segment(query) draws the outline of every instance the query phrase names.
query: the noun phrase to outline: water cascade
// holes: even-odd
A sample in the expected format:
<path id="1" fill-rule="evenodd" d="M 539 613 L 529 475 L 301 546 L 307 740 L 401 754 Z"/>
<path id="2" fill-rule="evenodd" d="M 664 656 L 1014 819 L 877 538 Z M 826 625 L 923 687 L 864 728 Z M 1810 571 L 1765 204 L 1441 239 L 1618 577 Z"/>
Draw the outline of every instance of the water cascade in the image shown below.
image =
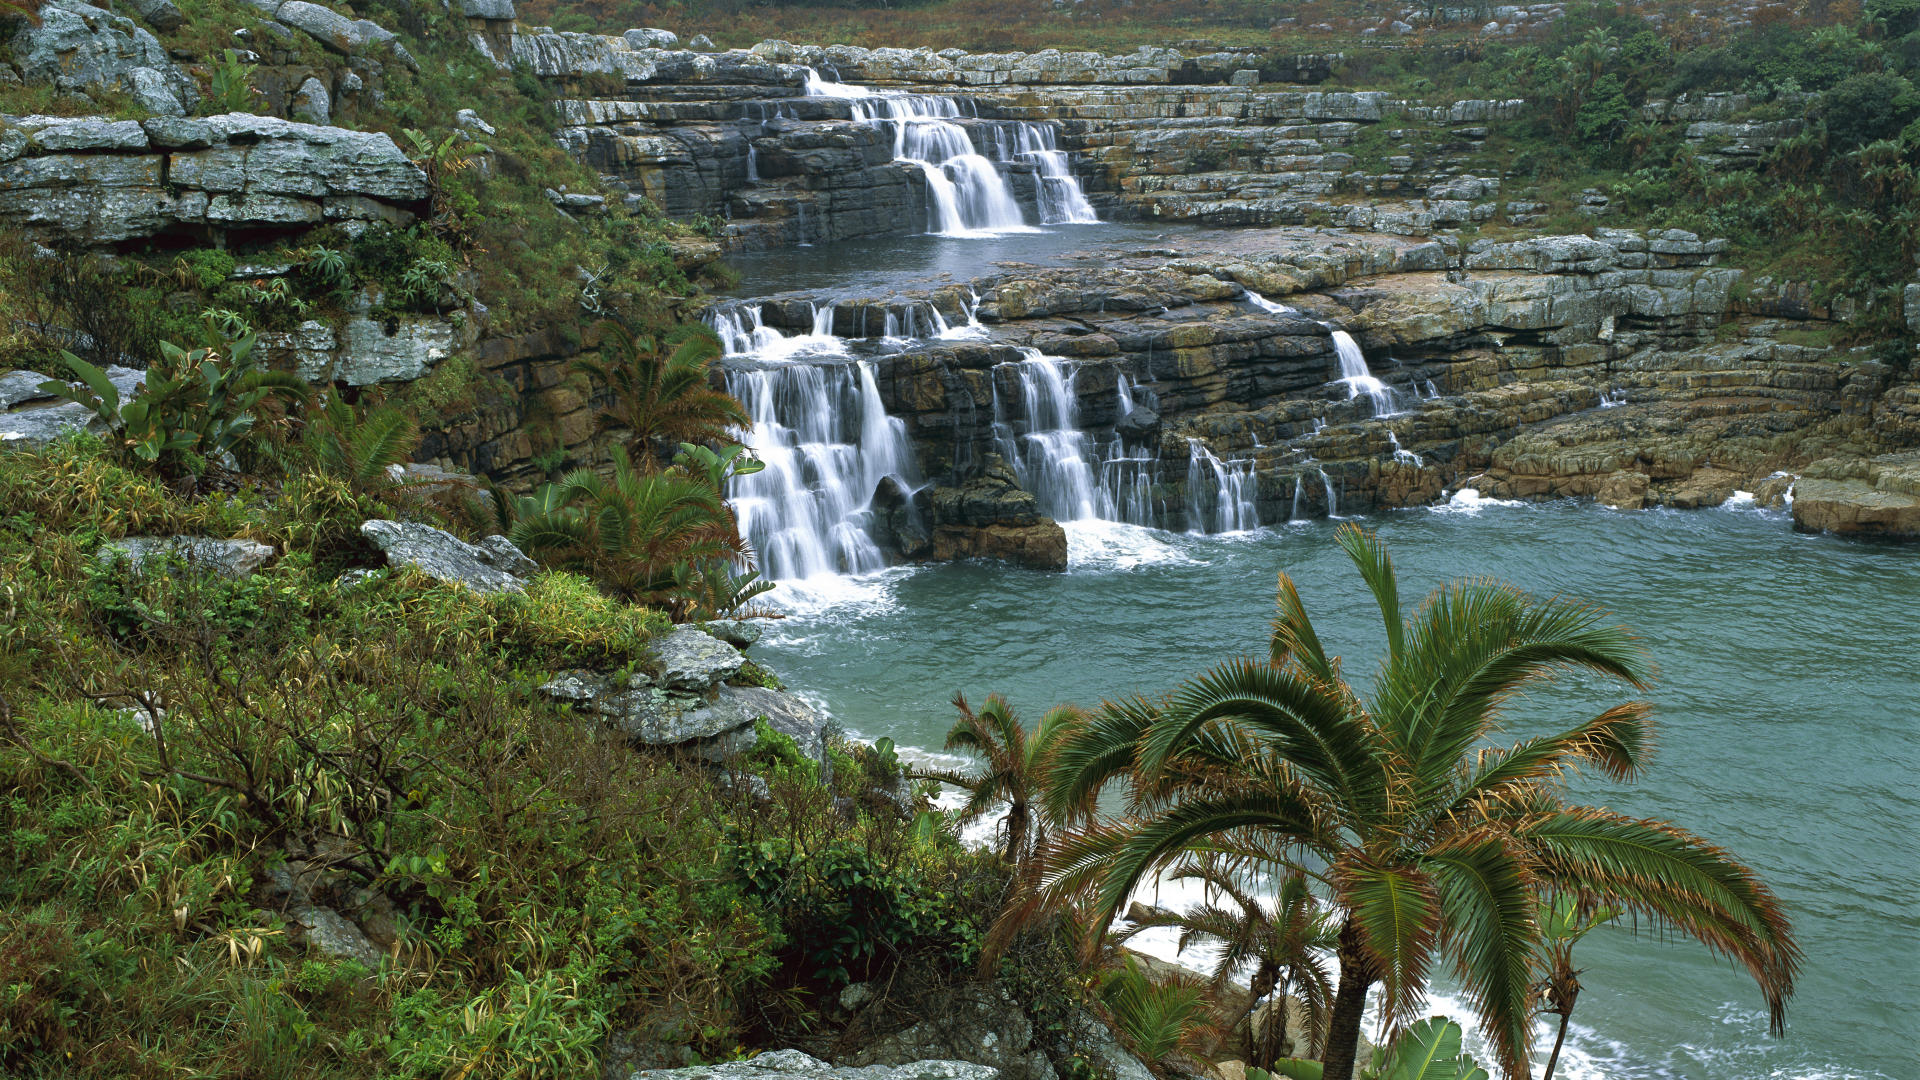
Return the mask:
<path id="1" fill-rule="evenodd" d="M 1253 290 L 1247 288 L 1244 299 L 1261 310 L 1273 314 L 1297 314 L 1296 310 L 1284 304 L 1269 300 Z"/>
<path id="2" fill-rule="evenodd" d="M 1349 387 L 1349 399 L 1354 399 L 1366 394 L 1372 405 L 1373 415 L 1379 417 L 1390 415 L 1398 411 L 1393 393 L 1382 381 L 1371 374 L 1361 349 L 1351 335 L 1342 330 L 1335 329 L 1330 332 L 1340 363 L 1341 379 Z"/>
<path id="3" fill-rule="evenodd" d="M 964 115 L 958 98 L 874 91 L 869 88 L 825 80 L 810 68 L 806 84 L 807 95 L 848 99 L 854 120 L 891 126 L 895 160 L 917 167 L 925 177 L 929 206 L 929 232 L 953 236 L 974 236 L 1030 230 L 1008 182 L 996 163 L 978 151 L 965 127 L 953 122 Z M 995 143 L 1002 161 L 1026 160 L 1036 165 L 1042 224 L 1093 222 L 1099 221 L 1068 167 L 1065 153 L 1057 149 L 1051 125 L 1011 122 L 995 128 Z"/>
<path id="4" fill-rule="evenodd" d="M 1155 524 L 1151 495 L 1153 458 L 1128 456 L 1118 436 L 1104 447 L 1080 428 L 1071 367 L 1066 360 L 1026 348 L 1023 360 L 1003 366 L 1019 389 L 1021 412 L 1015 417 L 1000 396 L 996 379 L 994 431 L 1000 454 L 1011 464 L 1023 488 L 1034 494 L 1044 513 L 1058 521 L 1105 520 L 1141 525 Z M 1121 403 L 1131 408 L 1131 394 L 1123 389 Z"/>
<path id="5" fill-rule="evenodd" d="M 1252 460 L 1224 463 L 1199 440 L 1189 438 L 1190 456 L 1187 482 L 1188 494 L 1188 524 L 1190 532 L 1231 532 L 1248 531 L 1259 527 L 1255 498 L 1257 486 Z"/>
<path id="6" fill-rule="evenodd" d="M 1389 430 L 1388 435 L 1393 451 L 1393 458 L 1396 463 L 1410 464 L 1417 467 L 1423 465 L 1422 457 L 1414 452 L 1404 449 L 1399 442 L 1396 433 Z"/>
<path id="7" fill-rule="evenodd" d="M 758 362 L 760 366 L 729 371 L 726 384 L 754 422 L 742 440 L 767 468 L 733 480 L 729 496 L 764 576 L 780 581 L 879 570 L 886 560 L 869 532 L 871 495 L 881 480 L 890 477 L 910 491 L 919 483 L 904 423 L 887 415 L 870 363 L 852 357 L 842 340 L 830 334 L 832 308 L 816 309 L 811 333 L 788 336 L 763 325 L 759 306 L 744 306 L 710 316 L 728 355 Z"/>
<path id="8" fill-rule="evenodd" d="M 1323 482 L 1327 508 L 1327 517 L 1331 519 L 1338 518 L 1336 493 L 1330 479 L 1322 467 L 1315 466 Z"/>
<path id="9" fill-rule="evenodd" d="M 1054 128 L 1046 124 L 1019 123 L 996 130 L 996 147 L 1002 160 L 1028 160 L 1036 166 L 1041 224 L 1097 223 L 1099 218 L 1070 171 L 1067 154 L 1058 148 Z"/>

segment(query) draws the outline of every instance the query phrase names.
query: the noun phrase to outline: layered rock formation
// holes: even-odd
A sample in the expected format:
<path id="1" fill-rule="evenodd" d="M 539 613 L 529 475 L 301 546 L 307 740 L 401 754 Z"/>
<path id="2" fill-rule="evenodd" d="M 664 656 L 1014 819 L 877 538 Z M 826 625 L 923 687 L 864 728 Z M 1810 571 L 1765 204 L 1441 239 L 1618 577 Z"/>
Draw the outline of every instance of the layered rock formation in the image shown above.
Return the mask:
<path id="1" fill-rule="evenodd" d="M 200 119 L 170 118 L 116 122 L 98 118 L 0 117 L 0 221 L 49 238 L 82 238 L 99 246 L 176 234 L 211 242 L 216 233 L 250 230 L 296 231 L 334 221 L 409 223 L 428 197 L 426 177 L 386 136 L 244 114 L 231 114 Z"/>
<path id="2" fill-rule="evenodd" d="M 1099 253 L 1099 266 L 1023 269 L 955 285 L 868 298 L 780 295 L 757 305 L 763 325 L 800 333 L 824 325 L 850 338 L 873 326 L 908 324 L 915 306 L 939 311 L 951 325 L 978 318 L 981 337 L 887 345 L 866 355 L 890 417 L 903 421 L 931 487 L 920 495 L 918 521 L 940 521 L 984 483 L 1005 484 L 1008 440 L 1032 432 L 1030 364 L 1053 363 L 1073 395 L 1080 454 L 1095 458 L 1093 483 L 1111 486 L 1112 504 L 1143 500 L 1125 519 L 1175 528 L 1245 527 L 1244 517 L 1219 515 L 1234 476 L 1245 477 L 1259 523 L 1431 502 L 1464 485 L 1507 498 L 1592 497 L 1623 507 L 1711 505 L 1825 456 L 1871 454 L 1920 443 L 1912 377 L 1859 355 L 1778 343 L 1778 322 L 1749 315 L 1734 297 L 1741 272 L 1717 264 L 1724 245 L 1683 233 L 1618 231 L 1471 244 L 1301 229 L 1245 230 L 1208 239 L 1206 254 Z M 934 557 L 926 530 L 914 532 L 896 494 L 881 498 L 882 535 L 905 557 Z M 1384 407 L 1347 375 L 1331 334 L 1336 327 L 1351 332 L 1392 401 Z M 1873 488 L 1888 505 L 1901 499 L 1897 467 L 1838 483 Z M 1864 531 L 1891 519 L 1878 509 L 1848 517 L 1801 518 Z M 1048 503 L 1052 481 L 1031 468 L 1017 479 Z"/>

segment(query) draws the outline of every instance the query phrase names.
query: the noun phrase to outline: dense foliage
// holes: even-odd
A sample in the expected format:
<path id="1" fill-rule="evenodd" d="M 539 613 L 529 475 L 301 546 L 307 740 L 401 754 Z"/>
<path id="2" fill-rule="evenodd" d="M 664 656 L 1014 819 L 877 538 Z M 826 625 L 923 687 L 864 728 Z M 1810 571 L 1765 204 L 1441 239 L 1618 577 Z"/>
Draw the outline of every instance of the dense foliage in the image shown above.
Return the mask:
<path id="1" fill-rule="evenodd" d="M 357 491 L 335 474 L 298 469 L 290 480 L 186 497 L 141 463 L 87 437 L 38 453 L 0 454 L 0 689 L 0 1070 L 11 1076 L 574 1076 L 593 1069 L 611 1031 L 641 1030 L 716 1058 L 818 1023 L 809 992 L 918 965 L 924 979 L 967 972 L 1006 879 L 995 863 L 966 853 L 943 825 L 865 796 L 899 767 L 871 748 L 834 748 L 827 775 L 770 732 L 741 768 L 765 776 L 765 795 L 709 767 L 633 752 L 619 736 L 569 714 L 533 689 L 555 670 L 641 665 L 665 617 L 609 598 L 580 576 L 543 572 L 520 594 L 485 597 L 405 572 L 339 585 L 334 514 L 435 516 L 403 490 Z M 133 570 L 95 556 L 105 539 L 155 532 L 247 537 L 275 544 L 283 555 L 253 575 L 232 580 L 182 565 Z M 286 884 L 297 877 L 315 898 L 385 931 L 379 969 L 289 946 Z"/>

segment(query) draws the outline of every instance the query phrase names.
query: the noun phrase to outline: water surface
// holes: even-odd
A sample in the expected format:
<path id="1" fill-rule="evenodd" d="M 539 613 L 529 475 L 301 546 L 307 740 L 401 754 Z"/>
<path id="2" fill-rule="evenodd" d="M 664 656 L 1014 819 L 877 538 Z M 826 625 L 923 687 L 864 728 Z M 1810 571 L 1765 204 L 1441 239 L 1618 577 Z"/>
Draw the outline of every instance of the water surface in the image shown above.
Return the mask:
<path id="1" fill-rule="evenodd" d="M 1762 999 L 1745 976 L 1690 942 L 1660 942 L 1609 928 L 1582 943 L 1583 993 L 1564 1075 L 1582 1080 L 1802 1078 L 1908 1080 L 1920 1075 L 1911 1038 L 1920 1014 L 1920 838 L 1920 551 L 1791 533 L 1781 514 L 1751 510 L 1617 512 L 1590 505 L 1554 504 L 1400 511 L 1368 520 L 1390 542 L 1407 595 L 1420 595 L 1450 577 L 1493 574 L 1541 593 L 1566 592 L 1604 605 L 1645 638 L 1658 661 L 1659 752 L 1645 779 L 1630 788 L 1579 779 L 1575 795 L 1629 813 L 1669 819 L 1725 845 L 1760 871 L 1787 903 L 1808 959 L 1783 1040 L 1767 1036 Z M 1048 705 L 1166 689 L 1211 663 L 1264 650 L 1276 572 L 1293 574 L 1330 650 L 1345 654 L 1349 677 L 1363 678 L 1380 655 L 1378 617 L 1324 521 L 1235 536 L 1195 538 L 1086 522 L 1072 526 L 1073 568 L 1057 575 L 980 562 L 886 572 L 861 581 L 781 588 L 804 612 L 774 626 L 755 653 L 855 733 L 934 750 L 951 719 L 950 695 L 1005 692 L 1031 725 Z M 1521 719 L 1565 724 L 1618 699 L 1595 679 L 1569 678 L 1533 696 Z M 1435 1009 L 1458 1007 L 1443 993 Z"/>

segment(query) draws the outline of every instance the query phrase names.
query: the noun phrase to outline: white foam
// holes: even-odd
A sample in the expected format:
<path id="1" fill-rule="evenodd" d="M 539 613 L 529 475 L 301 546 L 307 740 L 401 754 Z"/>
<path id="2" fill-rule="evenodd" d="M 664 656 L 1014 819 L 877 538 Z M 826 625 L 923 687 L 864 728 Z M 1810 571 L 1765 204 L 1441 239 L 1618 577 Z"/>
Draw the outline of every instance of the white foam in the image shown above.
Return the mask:
<path id="1" fill-rule="evenodd" d="M 1190 564 L 1196 560 L 1169 543 L 1170 534 L 1147 527 L 1090 518 L 1059 523 L 1067 538 L 1069 570 L 1125 570 L 1143 566 Z"/>
<path id="2" fill-rule="evenodd" d="M 1522 501 L 1495 499 L 1482 496 L 1476 488 L 1461 488 L 1445 503 L 1435 505 L 1429 508 L 1432 512 L 1454 514 L 1477 515 L 1484 509 L 1490 507 L 1516 507 L 1525 505 Z"/>

